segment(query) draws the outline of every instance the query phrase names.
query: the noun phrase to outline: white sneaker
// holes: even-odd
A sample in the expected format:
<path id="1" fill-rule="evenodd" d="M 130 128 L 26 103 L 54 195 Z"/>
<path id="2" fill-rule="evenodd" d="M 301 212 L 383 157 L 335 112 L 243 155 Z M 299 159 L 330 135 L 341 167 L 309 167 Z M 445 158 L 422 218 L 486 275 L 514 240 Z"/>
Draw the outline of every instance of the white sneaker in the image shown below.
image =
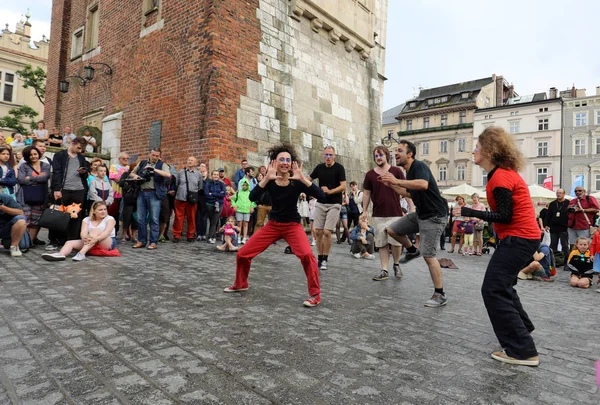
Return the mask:
<path id="1" fill-rule="evenodd" d="M 216 239 L 215 238 L 211 238 L 207 241 L 209 242 L 207 243 L 214 244 L 216 243 Z"/>
<path id="2" fill-rule="evenodd" d="M 314 240 L 311 242 L 311 246 L 316 246 L 316 240 Z"/>
<path id="3" fill-rule="evenodd" d="M 360 259 L 361 258 L 361 254 L 360 253 L 356 253 L 352 255 L 357 259 Z"/>
<path id="4" fill-rule="evenodd" d="M 18 245 L 14 246 L 12 246 L 10 247 L 10 251 L 11 257 L 18 257 L 22 256 L 22 252 L 20 250 Z"/>
<path id="5" fill-rule="evenodd" d="M 48 244 L 44 249 L 47 251 L 53 251 L 57 250 L 57 246 L 53 244 Z"/>
<path id="6" fill-rule="evenodd" d="M 368 260 L 374 260 L 375 258 L 375 256 L 371 254 L 368 254 L 362 257 L 365 259 Z"/>
<path id="7" fill-rule="evenodd" d="M 66 259 L 67 258 L 63 255 L 57 252 L 55 253 L 46 253 L 42 254 L 41 258 L 47 261 L 62 261 Z"/>
<path id="8" fill-rule="evenodd" d="M 78 253 L 71 259 L 74 261 L 81 261 L 85 260 L 86 256 L 84 254 Z"/>
<path id="9" fill-rule="evenodd" d="M 241 238 L 239 241 L 239 244 L 244 244 L 246 243 L 246 239 L 245 238 Z"/>

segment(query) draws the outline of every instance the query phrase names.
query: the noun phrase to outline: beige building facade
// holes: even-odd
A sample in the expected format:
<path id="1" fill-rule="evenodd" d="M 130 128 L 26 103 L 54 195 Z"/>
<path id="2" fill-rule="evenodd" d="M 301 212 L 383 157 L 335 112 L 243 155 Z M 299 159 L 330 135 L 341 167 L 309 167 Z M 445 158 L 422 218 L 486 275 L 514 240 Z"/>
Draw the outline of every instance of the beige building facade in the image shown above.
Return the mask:
<path id="1" fill-rule="evenodd" d="M 424 161 L 430 168 L 442 189 L 464 183 L 472 183 L 473 126 L 475 109 L 499 106 L 514 92 L 502 76 L 493 75 L 486 78 L 429 89 L 422 89 L 417 97 L 406 102 L 402 110 L 396 117 L 400 127 L 398 138 L 413 142 L 417 147 L 417 159 Z"/>
<path id="2" fill-rule="evenodd" d="M 15 72 L 24 68 L 27 64 L 32 65 L 33 69 L 40 67 L 46 72 L 47 65 L 49 42 L 45 37 L 40 42 L 34 41 L 32 47 L 31 40 L 31 25 L 27 14 L 27 20 L 17 23 L 15 31 L 11 32 L 7 27 L 0 32 L 0 116 L 8 115 L 10 109 L 26 105 L 33 108 L 38 114 L 38 120 L 44 119 L 44 106 L 37 98 L 32 88 L 26 89 L 22 88 L 22 82 Z M 0 128 L 0 132 L 6 137 L 10 135 L 12 131 L 7 128 Z"/>

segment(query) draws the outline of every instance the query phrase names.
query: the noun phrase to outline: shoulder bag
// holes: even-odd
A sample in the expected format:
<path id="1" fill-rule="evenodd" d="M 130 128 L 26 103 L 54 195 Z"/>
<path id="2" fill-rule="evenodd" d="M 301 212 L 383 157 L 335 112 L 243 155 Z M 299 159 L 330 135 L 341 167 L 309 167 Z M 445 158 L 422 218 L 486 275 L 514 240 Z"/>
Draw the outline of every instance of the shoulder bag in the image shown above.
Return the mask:
<path id="1" fill-rule="evenodd" d="M 193 192 L 189 190 L 189 184 L 187 172 L 187 169 L 184 169 L 184 172 L 186 180 L 186 201 L 191 204 L 197 204 L 199 199 L 198 194 L 198 192 Z"/>
<path id="2" fill-rule="evenodd" d="M 587 213 L 583 212 L 581 213 L 583 214 L 585 219 L 589 226 L 590 237 L 592 237 L 598 229 L 598 228 L 591 223 L 587 215 Z M 579 199 L 577 199 L 577 203 L 579 207 L 579 208 L 583 210 Z M 588 202 L 589 204 L 589 199 Z"/>
<path id="3" fill-rule="evenodd" d="M 51 207 L 44 210 L 42 214 L 40 219 L 39 224 L 41 228 L 46 228 L 50 230 L 62 233 L 66 233 L 69 227 L 71 216 L 69 213 L 60 211 L 59 209 L 55 209 L 52 205 Z"/>
<path id="4" fill-rule="evenodd" d="M 35 183 L 28 185 L 22 185 L 21 187 L 23 190 L 23 202 L 28 205 L 31 206 L 41 205 L 45 204 L 47 196 L 47 182 L 42 183 Z M 32 165 L 28 164 L 35 173 L 39 176 L 39 172 L 34 169 Z"/>

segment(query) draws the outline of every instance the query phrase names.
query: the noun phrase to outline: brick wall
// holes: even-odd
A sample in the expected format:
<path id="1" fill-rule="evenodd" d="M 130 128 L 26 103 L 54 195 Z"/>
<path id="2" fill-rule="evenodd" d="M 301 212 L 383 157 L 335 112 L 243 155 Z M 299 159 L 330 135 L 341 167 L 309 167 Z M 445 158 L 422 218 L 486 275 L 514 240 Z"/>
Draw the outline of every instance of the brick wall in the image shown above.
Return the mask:
<path id="1" fill-rule="evenodd" d="M 257 0 L 238 2 L 211 0 L 202 0 L 191 3 L 180 1 L 163 1 L 161 12 L 164 27 L 140 38 L 143 17 L 141 0 L 99 1 L 99 54 L 91 58 L 88 62 L 105 62 L 113 68 L 113 76 L 102 75 L 102 66 L 96 66 L 96 78 L 85 87 L 78 86 L 77 80 L 72 80 L 68 94 L 58 93 L 58 81 L 67 76 L 81 74 L 86 63 L 80 59 L 71 62 L 70 55 L 72 32 L 85 24 L 88 6 L 95 3 L 85 0 L 54 0 L 53 6 L 51 46 L 49 58 L 47 107 L 45 117 L 49 127 L 53 125 L 80 127 L 86 114 L 103 109 L 104 117 L 118 111 L 123 111 L 121 150 L 143 154 L 148 150 L 150 125 L 153 121 L 162 120 L 162 147 L 165 159 L 181 166 L 190 154 L 205 162 L 219 160 L 237 162 L 249 151 L 256 150 L 256 142 L 236 137 L 236 113 L 241 94 L 246 92 L 246 78 L 257 78 L 257 56 L 259 52 L 260 31 L 256 17 Z"/>

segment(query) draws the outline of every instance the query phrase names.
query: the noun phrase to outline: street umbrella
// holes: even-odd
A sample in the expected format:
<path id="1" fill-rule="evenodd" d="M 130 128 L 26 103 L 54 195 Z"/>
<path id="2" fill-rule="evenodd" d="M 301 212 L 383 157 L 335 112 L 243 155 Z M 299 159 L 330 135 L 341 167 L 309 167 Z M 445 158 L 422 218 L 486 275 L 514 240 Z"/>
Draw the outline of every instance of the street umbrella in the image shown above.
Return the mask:
<path id="1" fill-rule="evenodd" d="M 536 184 L 535 184 L 528 186 L 531 199 L 536 202 L 548 202 L 552 201 L 556 199 L 556 195 L 554 191 L 545 188 Z"/>
<path id="2" fill-rule="evenodd" d="M 444 196 L 449 197 L 463 196 L 466 199 L 470 198 L 471 195 L 475 193 L 479 194 L 481 200 L 486 198 L 485 192 L 473 187 L 466 183 L 462 184 L 458 185 L 441 191 Z"/>

